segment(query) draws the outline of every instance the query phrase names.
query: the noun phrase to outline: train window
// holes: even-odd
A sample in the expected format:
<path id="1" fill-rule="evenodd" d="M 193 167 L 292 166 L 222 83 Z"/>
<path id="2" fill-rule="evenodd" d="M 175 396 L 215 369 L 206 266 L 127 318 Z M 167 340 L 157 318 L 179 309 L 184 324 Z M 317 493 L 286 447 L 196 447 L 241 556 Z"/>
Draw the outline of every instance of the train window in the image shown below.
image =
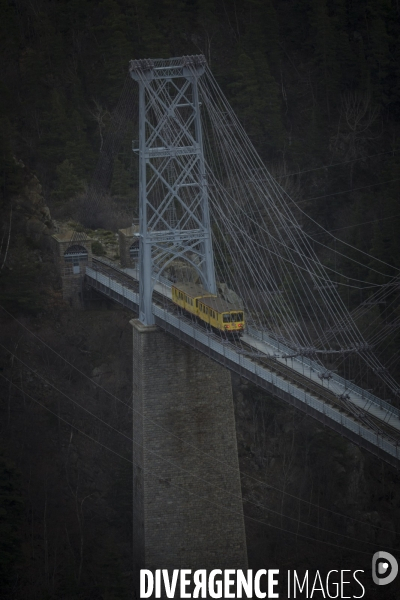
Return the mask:
<path id="1" fill-rule="evenodd" d="M 196 308 L 198 307 L 198 302 L 197 298 L 195 302 Z"/>
<path id="2" fill-rule="evenodd" d="M 238 322 L 243 321 L 243 313 L 241 312 L 237 312 L 239 313 L 232 313 L 232 321 Z"/>
<path id="3" fill-rule="evenodd" d="M 238 322 L 243 321 L 243 312 L 239 312 L 237 313 L 225 313 L 223 316 L 223 322 Z"/>

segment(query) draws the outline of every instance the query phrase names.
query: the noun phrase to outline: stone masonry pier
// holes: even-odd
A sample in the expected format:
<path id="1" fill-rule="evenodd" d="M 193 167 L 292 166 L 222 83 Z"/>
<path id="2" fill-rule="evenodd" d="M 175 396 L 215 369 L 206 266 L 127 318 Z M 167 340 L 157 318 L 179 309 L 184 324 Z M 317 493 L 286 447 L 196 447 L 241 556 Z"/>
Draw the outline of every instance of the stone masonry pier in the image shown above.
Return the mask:
<path id="1" fill-rule="evenodd" d="M 154 569 L 247 569 L 247 556 L 230 372 L 203 355 L 187 347 L 155 326 L 147 327 L 135 319 L 131 321 L 133 328 L 133 451 L 134 473 L 133 485 L 134 519 L 134 555 L 136 581 L 141 568 Z"/>

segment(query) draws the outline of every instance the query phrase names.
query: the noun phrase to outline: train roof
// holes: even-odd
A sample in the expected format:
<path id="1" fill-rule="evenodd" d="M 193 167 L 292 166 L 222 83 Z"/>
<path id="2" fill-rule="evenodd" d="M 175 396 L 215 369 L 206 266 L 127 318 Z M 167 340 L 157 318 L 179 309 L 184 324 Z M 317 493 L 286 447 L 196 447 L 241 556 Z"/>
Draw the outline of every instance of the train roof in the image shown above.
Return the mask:
<path id="1" fill-rule="evenodd" d="M 205 290 L 201 285 L 193 283 L 183 283 L 179 282 L 177 283 L 173 283 L 171 287 L 175 287 L 178 290 L 193 298 L 204 297 L 212 297 L 213 295 Z"/>
<path id="2" fill-rule="evenodd" d="M 243 309 L 237 305 L 231 304 L 219 297 L 210 297 L 201 299 L 202 304 L 220 313 L 222 312 L 237 311 L 243 312 Z"/>
<path id="3" fill-rule="evenodd" d="M 201 285 L 192 283 L 183 283 L 179 282 L 171 285 L 178 290 L 193 298 L 199 298 L 204 305 L 218 312 L 239 311 L 243 312 L 243 308 L 238 305 L 230 304 L 223 299 L 212 294 L 206 291 Z"/>

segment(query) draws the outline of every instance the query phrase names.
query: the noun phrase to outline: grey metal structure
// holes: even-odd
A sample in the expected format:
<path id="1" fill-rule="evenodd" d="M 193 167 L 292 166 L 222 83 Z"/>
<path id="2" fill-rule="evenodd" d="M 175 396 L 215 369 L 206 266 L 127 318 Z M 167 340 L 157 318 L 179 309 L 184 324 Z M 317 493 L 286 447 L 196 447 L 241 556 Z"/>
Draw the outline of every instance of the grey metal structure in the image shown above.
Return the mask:
<path id="1" fill-rule="evenodd" d="M 203 287 L 212 293 L 216 293 L 216 286 L 209 214 L 207 181 L 205 172 L 198 86 L 198 80 L 204 72 L 206 62 L 203 55 L 168 59 L 146 60 L 133 60 L 130 64 L 130 76 L 139 83 L 139 148 L 134 148 L 139 154 L 139 196 L 140 240 L 139 261 L 140 301 L 139 320 L 146 325 L 153 325 L 152 295 L 155 282 L 166 267 L 178 258 L 184 259 L 200 274 Z"/>
<path id="2" fill-rule="evenodd" d="M 281 376 L 270 371 L 268 367 L 256 363 L 242 353 L 239 347 L 226 343 L 200 326 L 171 312 L 166 308 L 153 303 L 152 308 L 156 324 L 180 340 L 203 353 L 219 363 L 249 380 L 276 397 L 303 411 L 347 438 L 399 469 L 400 460 L 400 447 L 398 443 L 387 438 L 384 433 L 375 432 L 365 426 L 354 416 L 343 414 L 340 409 L 317 397 L 314 393 L 305 391 Z M 139 294 L 121 284 L 112 275 L 113 270 L 116 277 L 119 269 L 111 268 L 109 277 L 92 268 L 86 267 L 86 280 L 89 285 L 103 294 L 136 312 L 139 302 Z M 377 414 L 380 413 L 382 422 L 399 424 L 400 410 L 369 394 L 366 398 L 366 392 L 354 385 L 354 390 L 363 397 L 365 408 L 375 405 Z M 264 333 L 251 328 L 250 335 L 255 341 L 264 339 Z M 349 382 L 333 374 L 339 384 L 349 391 Z M 315 364 L 315 368 L 322 368 L 306 358 L 307 364 Z M 166 287 L 170 282 L 163 280 Z M 400 425 L 395 426 L 400 432 Z"/>

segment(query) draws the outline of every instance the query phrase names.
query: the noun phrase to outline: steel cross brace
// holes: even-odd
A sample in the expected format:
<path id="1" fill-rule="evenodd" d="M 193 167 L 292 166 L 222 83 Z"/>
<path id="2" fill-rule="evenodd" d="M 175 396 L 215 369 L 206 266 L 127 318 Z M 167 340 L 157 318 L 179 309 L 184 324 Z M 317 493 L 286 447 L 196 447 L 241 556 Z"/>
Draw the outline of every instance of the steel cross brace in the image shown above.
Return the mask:
<path id="1" fill-rule="evenodd" d="M 190 56 L 170 59 L 138 60 L 130 62 L 130 75 L 139 83 L 139 217 L 140 221 L 139 272 L 139 318 L 146 326 L 154 323 L 152 308 L 152 293 L 156 282 L 168 265 L 178 258 L 184 260 L 198 272 L 204 288 L 216 294 L 216 287 L 208 201 L 208 187 L 205 168 L 198 88 L 198 80 L 204 72 L 206 62 L 203 56 Z"/>

